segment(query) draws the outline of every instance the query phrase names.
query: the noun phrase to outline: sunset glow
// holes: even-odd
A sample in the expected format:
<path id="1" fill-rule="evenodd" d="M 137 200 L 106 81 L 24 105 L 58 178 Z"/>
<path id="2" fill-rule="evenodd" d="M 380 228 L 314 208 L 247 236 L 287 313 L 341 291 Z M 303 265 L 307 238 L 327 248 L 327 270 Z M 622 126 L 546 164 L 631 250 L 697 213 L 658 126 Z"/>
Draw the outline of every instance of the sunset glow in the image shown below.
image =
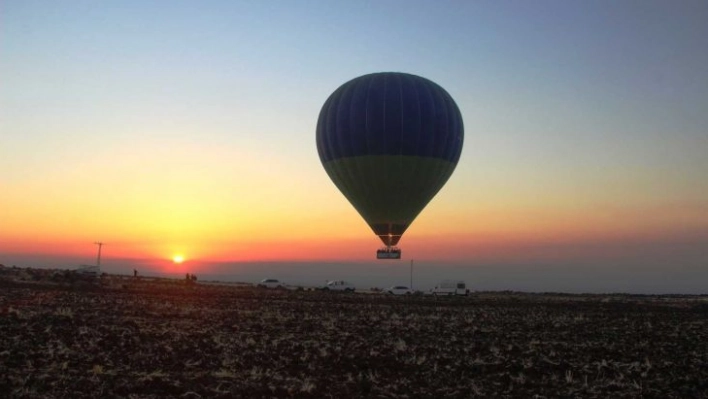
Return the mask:
<path id="1" fill-rule="evenodd" d="M 180 264 L 184 262 L 184 257 L 181 255 L 174 255 L 172 259 L 175 264 Z"/>

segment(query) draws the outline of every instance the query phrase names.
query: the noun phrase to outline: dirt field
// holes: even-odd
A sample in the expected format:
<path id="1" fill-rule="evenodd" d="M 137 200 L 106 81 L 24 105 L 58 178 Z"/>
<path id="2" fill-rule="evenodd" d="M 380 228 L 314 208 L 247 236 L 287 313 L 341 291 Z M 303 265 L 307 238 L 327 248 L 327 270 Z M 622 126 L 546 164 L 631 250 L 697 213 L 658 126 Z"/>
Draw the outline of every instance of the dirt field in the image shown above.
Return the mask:
<path id="1" fill-rule="evenodd" d="M 37 276 L 27 271 L 4 268 L 0 274 L 0 393 L 17 398 L 67 397 L 141 398 L 284 397 L 339 398 L 441 398 L 498 397 L 547 398 L 708 398 L 708 304 L 703 297 L 584 296 L 501 293 L 476 293 L 465 298 L 400 297 L 372 294 L 349 294 L 308 291 L 286 291 L 187 284 L 183 282 L 105 279 L 97 285 L 58 273 Z"/>

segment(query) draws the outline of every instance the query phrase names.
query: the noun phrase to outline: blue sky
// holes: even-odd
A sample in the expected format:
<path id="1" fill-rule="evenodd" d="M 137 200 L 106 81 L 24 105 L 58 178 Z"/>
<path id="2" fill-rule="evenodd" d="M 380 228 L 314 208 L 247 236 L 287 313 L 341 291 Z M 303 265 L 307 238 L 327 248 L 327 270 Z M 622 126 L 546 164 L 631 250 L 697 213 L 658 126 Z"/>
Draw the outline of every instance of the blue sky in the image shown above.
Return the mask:
<path id="1" fill-rule="evenodd" d="M 466 137 L 461 160 L 452 178 L 409 230 L 410 249 L 454 235 L 462 241 L 445 244 L 444 250 L 466 256 L 463 249 L 475 242 L 488 265 L 498 258 L 518 267 L 519 259 L 506 260 L 504 248 L 533 248 L 531 263 L 566 254 L 562 261 L 582 269 L 617 251 L 618 240 L 666 248 L 689 244 L 691 251 L 662 251 L 677 263 L 696 269 L 707 265 L 708 255 L 693 245 L 708 241 L 708 26 L 708 4 L 704 1 L 372 1 L 366 2 L 266 1 L 5 1 L 0 6 L 0 173 L 5 195 L 0 201 L 0 218 L 9 226 L 0 237 L 0 254 L 32 255 L 33 249 L 64 235 L 77 242 L 98 236 L 124 244 L 126 253 L 153 243 L 163 251 L 206 246 L 190 233 L 232 248 L 250 237 L 272 234 L 274 242 L 292 243 L 287 235 L 315 241 L 318 233 L 303 228 L 338 219 L 344 248 L 360 236 L 373 248 L 377 242 L 328 179 L 317 157 L 313 136 L 320 107 L 332 91 L 353 77 L 376 71 L 404 71 L 429 78 L 448 90 L 463 113 Z M 635 252 L 631 262 L 617 260 L 619 270 L 633 270 L 642 254 Z M 433 263 L 440 254 L 421 250 L 407 252 Z M 95 224 L 85 214 L 116 215 Z M 586 244 L 598 247 L 594 253 L 570 250 Z M 548 240 L 565 247 L 548 251 Z"/>

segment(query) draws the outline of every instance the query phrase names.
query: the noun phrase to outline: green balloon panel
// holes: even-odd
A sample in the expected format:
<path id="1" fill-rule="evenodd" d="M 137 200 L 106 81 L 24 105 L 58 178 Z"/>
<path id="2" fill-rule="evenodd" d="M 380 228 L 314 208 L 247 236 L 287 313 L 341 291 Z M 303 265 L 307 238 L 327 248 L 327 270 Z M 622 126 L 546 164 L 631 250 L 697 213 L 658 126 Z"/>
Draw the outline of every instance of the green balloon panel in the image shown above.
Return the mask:
<path id="1" fill-rule="evenodd" d="M 404 232 L 450 177 L 455 168 L 455 163 L 438 158 L 396 155 L 368 155 L 336 159 L 323 164 L 326 171 L 334 183 L 386 245 L 396 245 Z"/>

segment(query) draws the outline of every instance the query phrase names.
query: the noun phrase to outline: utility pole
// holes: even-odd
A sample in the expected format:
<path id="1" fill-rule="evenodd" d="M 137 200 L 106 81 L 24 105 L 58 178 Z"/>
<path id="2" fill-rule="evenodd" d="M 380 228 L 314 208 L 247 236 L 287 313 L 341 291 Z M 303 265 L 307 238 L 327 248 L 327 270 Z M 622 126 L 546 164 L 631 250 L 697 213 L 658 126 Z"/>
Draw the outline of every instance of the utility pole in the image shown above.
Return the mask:
<path id="1" fill-rule="evenodd" d="M 104 244 L 103 242 L 94 242 L 95 245 L 98 245 L 97 265 L 98 266 L 100 267 L 101 253 L 101 249 Z"/>
<path id="2" fill-rule="evenodd" d="M 410 264 L 410 289 L 413 290 L 413 259 L 411 259 Z"/>

